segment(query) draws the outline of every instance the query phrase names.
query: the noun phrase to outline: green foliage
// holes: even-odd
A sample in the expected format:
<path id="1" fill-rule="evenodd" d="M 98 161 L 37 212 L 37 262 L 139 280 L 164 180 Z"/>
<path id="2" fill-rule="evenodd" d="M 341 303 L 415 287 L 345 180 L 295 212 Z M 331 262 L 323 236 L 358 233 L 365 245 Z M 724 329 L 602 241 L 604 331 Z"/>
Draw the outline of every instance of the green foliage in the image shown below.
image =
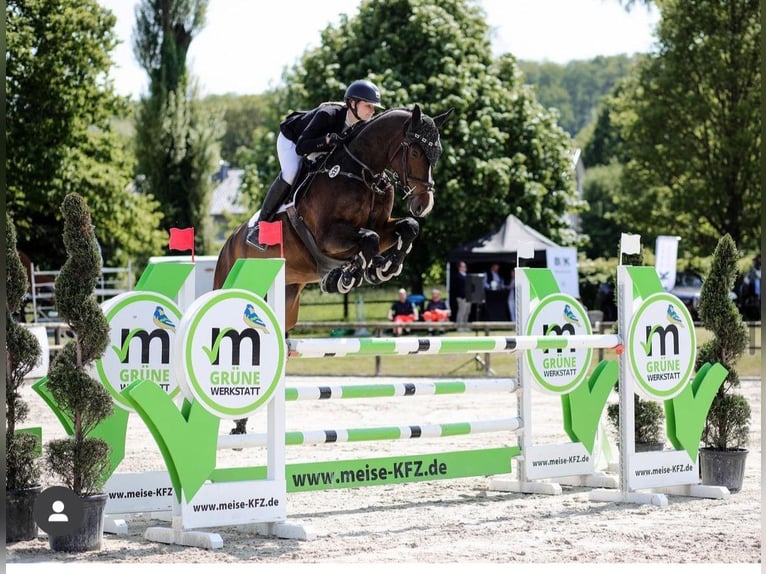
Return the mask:
<path id="1" fill-rule="evenodd" d="M 38 437 L 28 433 L 18 433 L 6 435 L 6 490 L 22 490 L 36 486 L 40 484 L 41 466 L 38 451 L 40 446 Z"/>
<path id="2" fill-rule="evenodd" d="M 595 121 L 592 125 L 591 132 L 583 146 L 583 157 L 587 167 L 604 166 L 614 163 L 625 164 L 630 160 L 624 149 L 624 141 L 620 130 L 624 115 L 630 113 L 630 109 L 623 107 L 624 101 L 621 97 L 632 76 L 626 76 L 615 85 L 609 95 L 602 98 Z"/>
<path id="3" fill-rule="evenodd" d="M 578 280 L 580 296 L 586 308 L 593 309 L 601 309 L 602 302 L 599 298 L 599 288 L 602 284 L 611 283 L 613 286 L 616 282 L 616 275 L 615 271 L 617 264 L 617 259 L 616 255 L 610 258 L 604 258 L 586 259 L 584 253 L 578 254 Z M 615 247 L 612 251 L 616 253 L 617 249 Z M 613 243 L 614 247 L 618 243 Z"/>
<path id="4" fill-rule="evenodd" d="M 205 108 L 200 104 L 197 87 L 186 71 L 186 57 L 191 41 L 204 25 L 208 0 L 142 0 L 137 9 L 137 19 L 134 31 L 134 54 L 149 77 L 149 94 L 141 99 L 137 108 L 135 150 L 137 162 L 136 171 L 140 192 L 157 200 L 164 214 L 160 226 L 166 230 L 171 227 L 195 227 L 195 252 L 202 254 L 211 252 L 213 235 L 210 207 L 212 188 L 211 177 L 216 168 L 219 155 L 217 141 L 223 133 L 220 112 Z"/>
<path id="5" fill-rule="evenodd" d="M 547 108 L 555 108 L 559 114 L 559 124 L 573 137 L 595 119 L 600 100 L 610 92 L 619 79 L 630 73 L 634 59 L 625 55 L 599 56 L 587 61 L 571 61 L 563 65 L 550 62 L 538 62 L 520 61 L 519 65 L 527 82 L 535 87 L 535 93 L 541 104 Z"/>
<path id="6" fill-rule="evenodd" d="M 56 296 L 60 315 L 76 336 L 55 357 L 49 369 L 48 388 L 62 411 L 73 422 L 74 432 L 70 438 L 49 442 L 46 460 L 49 469 L 63 479 L 65 484 L 79 495 L 93 494 L 101 488 L 108 463 L 108 446 L 103 441 L 87 436 L 101 421 L 112 413 L 112 404 L 110 395 L 103 385 L 88 374 L 88 366 L 103 354 L 109 342 L 109 326 L 93 293 L 100 271 L 97 245 L 87 204 L 81 196 L 73 193 L 67 195 L 61 207 L 64 220 L 64 242 L 68 257 L 56 280 Z"/>
<path id="7" fill-rule="evenodd" d="M 635 443 L 649 443 L 662 442 L 663 438 L 663 432 L 664 410 L 660 404 L 650 400 L 641 399 L 638 395 L 634 395 L 634 417 Z M 619 403 L 613 403 L 607 406 L 607 419 L 614 429 L 619 430 Z"/>
<path id="8" fill-rule="evenodd" d="M 220 113 L 219 110 L 223 110 L 222 119 L 225 126 L 220 141 L 220 156 L 234 167 L 243 167 L 246 163 L 240 163 L 241 158 L 247 157 L 247 152 L 252 153 L 252 148 L 255 132 L 264 126 L 269 125 L 275 129 L 278 124 L 280 118 L 275 116 L 275 111 L 268 94 L 238 96 L 231 94 L 224 95 L 213 95 L 205 97 L 202 101 L 203 110 L 207 113 L 213 114 Z"/>
<path id="9" fill-rule="evenodd" d="M 628 158 L 619 204 L 622 225 L 651 240 L 659 233 L 679 235 L 698 253 L 710 252 L 723 233 L 730 233 L 736 244 L 746 249 L 755 249 L 760 235 L 761 192 L 759 174 L 761 135 L 760 93 L 761 89 L 760 38 L 761 22 L 760 3 L 756 0 L 735 0 L 723 3 L 713 0 L 667 0 L 660 4 L 661 18 L 657 31 L 659 49 L 657 54 L 646 58 L 639 64 L 636 76 L 624 84 L 619 106 L 623 113 L 611 117 L 619 120 L 620 137 L 624 140 L 624 151 Z"/>
<path id="10" fill-rule="evenodd" d="M 743 448 L 747 446 L 749 439 L 749 424 L 751 416 L 751 409 L 746 397 L 736 393 L 717 395 L 712 404 L 706 420 L 706 424 L 703 431 L 702 440 L 706 447 L 718 450 L 729 450 Z"/>
<path id="11" fill-rule="evenodd" d="M 590 209 L 580 215 L 581 228 L 587 232 L 589 240 L 584 252 L 589 258 L 608 257 L 616 255 L 614 246 L 618 244 L 623 229 L 615 219 L 616 206 L 614 198 L 619 192 L 622 174 L 622 168 L 620 164 L 614 162 L 604 166 L 597 166 L 587 170 L 583 187 L 583 198 L 588 202 Z"/>
<path id="12" fill-rule="evenodd" d="M 55 474 L 61 478 L 65 485 L 80 495 L 88 495 L 100 492 L 104 482 L 103 478 L 109 466 L 109 446 L 103 439 L 87 437 L 79 441 L 75 438 L 58 439 L 50 441 L 47 446 L 47 453 L 46 458 L 49 469 Z"/>
<path id="13" fill-rule="evenodd" d="M 98 227 L 105 263 L 120 266 L 146 252 L 154 251 L 163 241 L 157 236 L 157 219 L 151 214 L 157 205 L 137 197 L 130 190 L 130 161 L 125 152 L 124 145 L 114 134 L 114 119 L 127 115 L 127 100 L 116 95 L 111 82 L 105 81 L 112 63 L 109 55 L 118 42 L 114 31 L 115 17 L 95 0 L 76 2 L 65 0 L 9 0 L 6 15 L 7 36 L 6 69 L 7 207 L 13 214 L 18 230 L 20 247 L 39 267 L 58 268 L 65 258 L 65 250 L 57 239 L 61 233 L 61 214 L 51 205 L 60 205 L 67 193 L 76 190 L 90 201 Z"/>
<path id="14" fill-rule="evenodd" d="M 13 317 L 21 310 L 28 285 L 26 272 L 16 249 L 17 243 L 15 225 L 6 211 L 5 235 L 7 272 L 6 277 L 6 385 L 5 389 L 6 415 L 6 489 L 26 489 L 39 483 L 40 471 L 36 452 L 38 445 L 36 437 L 28 434 L 16 434 L 17 423 L 25 421 L 28 412 L 28 405 L 22 400 L 20 392 L 26 375 L 34 368 L 41 354 L 41 348 L 36 338 L 31 332 L 15 322 Z"/>
<path id="15" fill-rule="evenodd" d="M 522 218 L 524 222 L 564 245 L 578 242 L 567 215 L 583 208 L 576 196 L 569 137 L 557 123 L 557 113 L 542 106 L 535 97 L 533 88 L 523 83 L 522 75 L 512 55 L 493 61 L 490 48 L 489 29 L 480 8 L 465 0 L 397 0 L 386 2 L 362 1 L 357 15 L 323 30 L 321 46 L 304 54 L 298 65 L 285 74 L 286 89 L 273 95 L 281 117 L 291 110 L 311 108 L 324 101 L 340 99 L 348 82 L 367 77 L 380 86 L 385 107 L 410 107 L 417 102 L 432 117 L 454 106 L 455 112 L 442 130 L 443 155 L 435 169 L 436 192 L 434 212 L 424 221 L 419 236 L 404 268 L 405 279 L 416 288 L 433 264 L 444 261 L 449 250 L 501 224 L 510 212 Z M 262 133 L 254 149 L 259 159 L 259 187 L 271 182 L 277 170 L 273 134 Z M 395 206 L 395 216 L 402 215 L 400 206 Z"/>
<path id="16" fill-rule="evenodd" d="M 734 365 L 748 346 L 748 333 L 739 311 L 729 297 L 737 275 L 738 252 L 732 237 L 728 233 L 720 239 L 714 252 L 710 272 L 701 288 L 699 313 L 704 326 L 713 333 L 713 338 L 699 347 L 695 366 L 698 370 L 704 363 L 720 363 L 730 372 L 719 390 L 710 409 L 703 435 L 705 446 L 718 449 L 738 448 L 746 443 L 750 414 L 749 406 L 743 397 L 737 398 L 731 393 L 739 384 L 739 377 Z M 745 402 L 746 409 L 741 405 Z"/>

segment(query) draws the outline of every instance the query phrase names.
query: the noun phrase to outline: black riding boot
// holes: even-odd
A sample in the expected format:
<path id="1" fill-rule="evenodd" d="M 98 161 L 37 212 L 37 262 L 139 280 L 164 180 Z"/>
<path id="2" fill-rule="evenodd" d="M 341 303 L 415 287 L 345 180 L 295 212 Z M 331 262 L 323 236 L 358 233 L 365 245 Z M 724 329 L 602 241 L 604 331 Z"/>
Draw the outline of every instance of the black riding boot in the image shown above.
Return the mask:
<path id="1" fill-rule="evenodd" d="M 259 242 L 259 224 L 264 221 L 270 221 L 274 216 L 279 208 L 286 199 L 291 189 L 291 185 L 284 181 L 280 174 L 271 185 L 262 205 L 258 220 L 254 226 L 249 230 L 246 239 L 248 244 L 262 251 L 266 250 L 267 246 Z"/>

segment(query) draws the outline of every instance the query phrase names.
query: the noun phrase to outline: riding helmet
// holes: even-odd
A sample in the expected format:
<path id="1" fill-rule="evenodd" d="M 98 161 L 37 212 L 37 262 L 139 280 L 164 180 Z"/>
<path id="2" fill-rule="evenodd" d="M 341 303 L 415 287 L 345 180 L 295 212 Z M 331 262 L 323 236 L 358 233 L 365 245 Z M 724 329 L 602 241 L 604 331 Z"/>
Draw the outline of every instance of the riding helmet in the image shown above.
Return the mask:
<path id="1" fill-rule="evenodd" d="M 356 99 L 371 103 L 377 107 L 382 108 L 379 88 L 371 82 L 366 80 L 358 80 L 353 82 L 347 87 L 344 98 L 344 102 L 348 103 L 349 99 Z"/>

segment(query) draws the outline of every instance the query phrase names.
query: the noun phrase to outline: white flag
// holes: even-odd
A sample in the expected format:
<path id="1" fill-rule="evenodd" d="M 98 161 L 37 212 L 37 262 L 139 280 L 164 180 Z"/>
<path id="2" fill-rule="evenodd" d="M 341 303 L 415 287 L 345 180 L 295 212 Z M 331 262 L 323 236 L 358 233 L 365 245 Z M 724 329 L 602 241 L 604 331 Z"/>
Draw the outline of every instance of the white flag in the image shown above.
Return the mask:
<path id="1" fill-rule="evenodd" d="M 517 248 L 517 259 L 534 259 L 534 250 L 533 243 L 529 241 L 520 242 Z"/>
<path id="2" fill-rule="evenodd" d="M 621 246 L 621 254 L 640 254 L 641 248 L 640 235 L 634 234 L 630 234 L 622 233 L 620 242 Z"/>

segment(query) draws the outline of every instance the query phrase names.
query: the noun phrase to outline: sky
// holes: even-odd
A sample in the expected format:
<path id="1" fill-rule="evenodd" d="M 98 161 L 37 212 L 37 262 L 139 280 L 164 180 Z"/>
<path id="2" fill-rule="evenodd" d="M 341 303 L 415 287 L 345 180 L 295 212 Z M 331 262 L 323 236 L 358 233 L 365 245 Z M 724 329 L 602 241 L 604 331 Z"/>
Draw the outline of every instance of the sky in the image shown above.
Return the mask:
<path id="1" fill-rule="evenodd" d="M 187 62 L 191 71 L 200 83 L 202 95 L 227 93 L 258 94 L 281 83 L 282 72 L 295 64 L 306 50 L 319 47 L 321 31 L 328 25 L 337 25 L 341 14 L 356 15 L 360 0 L 281 0 L 266 4 L 257 0 L 209 0 L 206 25 L 191 44 Z M 486 13 L 486 20 L 491 29 L 493 55 L 511 52 L 517 59 L 563 63 L 573 60 L 591 59 L 598 55 L 632 54 L 652 51 L 655 42 L 654 28 L 659 18 L 658 10 L 636 5 L 627 13 L 616 0 L 477 0 Z M 117 18 L 116 32 L 121 42 L 112 55 L 116 62 L 111 74 L 118 93 L 136 98 L 145 93 L 147 85 L 146 74 L 134 60 L 131 38 L 138 0 L 98 0 L 100 4 L 112 10 Z"/>

